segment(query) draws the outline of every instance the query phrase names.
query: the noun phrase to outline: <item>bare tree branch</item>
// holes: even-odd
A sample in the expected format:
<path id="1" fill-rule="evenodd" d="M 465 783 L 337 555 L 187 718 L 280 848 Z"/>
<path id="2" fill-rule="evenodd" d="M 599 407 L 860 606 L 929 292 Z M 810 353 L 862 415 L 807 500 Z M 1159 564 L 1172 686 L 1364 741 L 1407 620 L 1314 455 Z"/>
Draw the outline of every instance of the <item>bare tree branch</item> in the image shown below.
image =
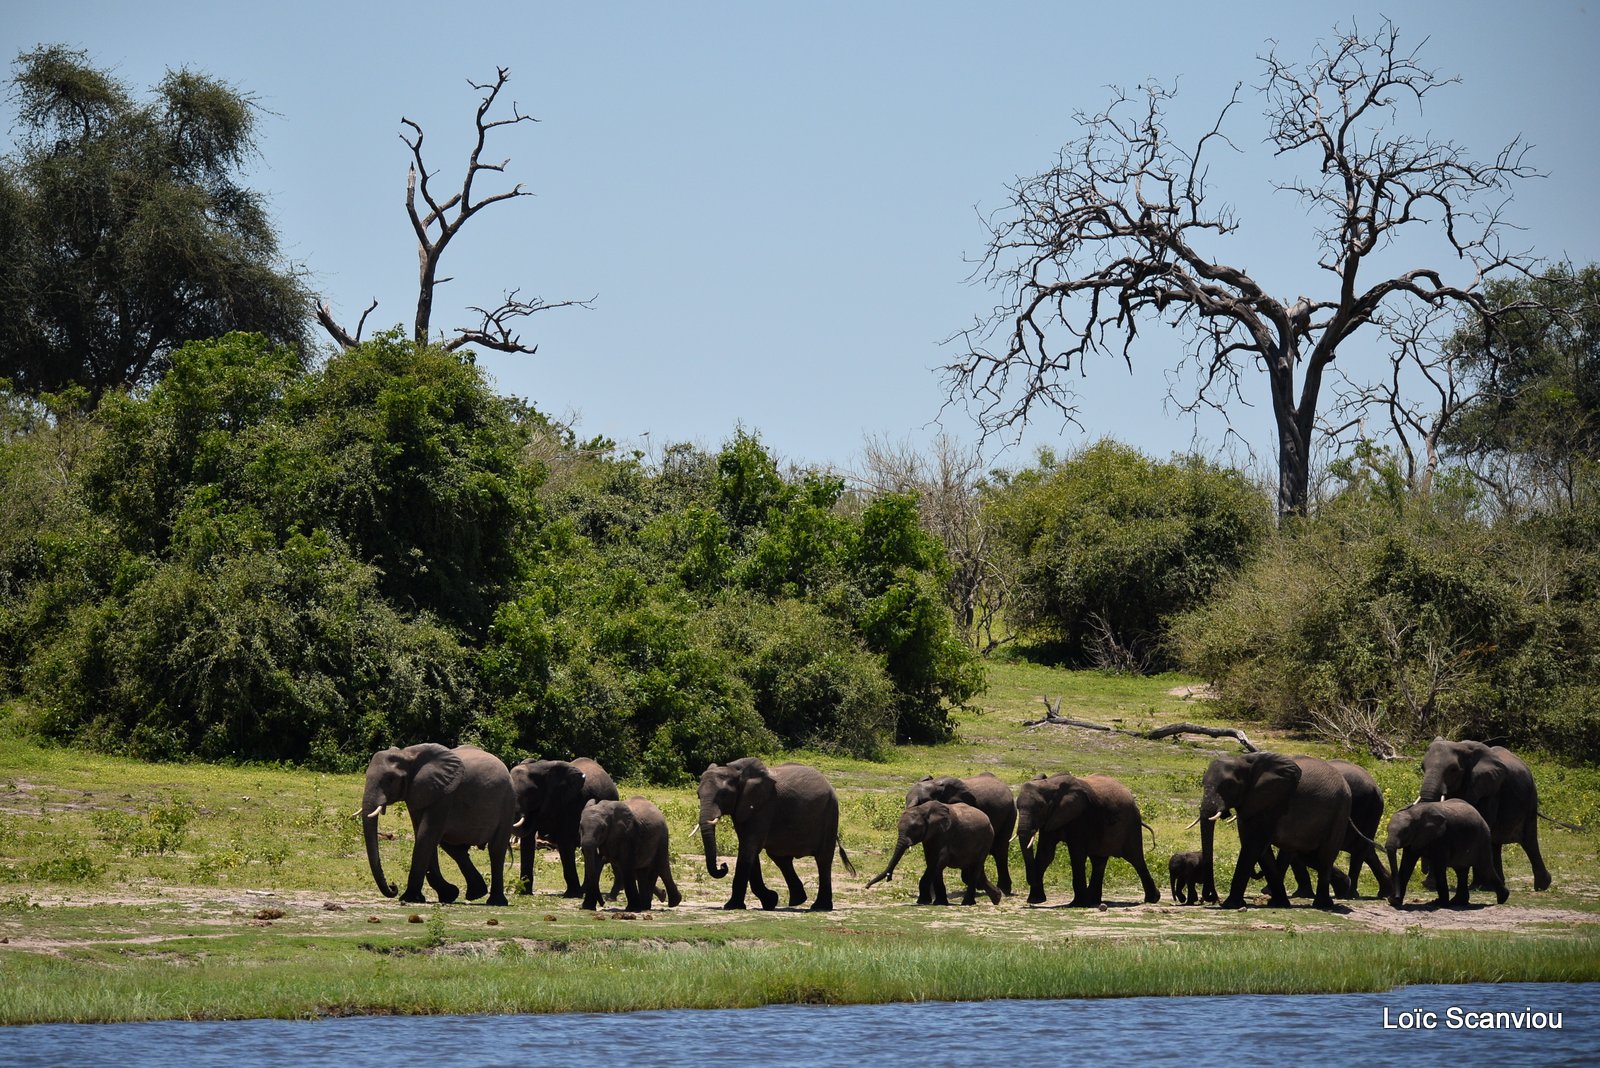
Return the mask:
<path id="1" fill-rule="evenodd" d="M 1308 176 L 1277 187 L 1296 195 L 1323 221 L 1314 235 L 1331 285 L 1326 296 L 1280 299 L 1254 275 L 1222 258 L 1221 245 L 1240 227 L 1230 208 L 1210 203 L 1208 152 L 1238 151 L 1223 130 L 1243 91 L 1237 85 L 1210 127 L 1186 147 L 1166 125 L 1174 91 L 1151 82 L 1135 93 L 1119 92 L 1103 112 L 1074 116 L 1082 133 L 1062 149 L 1054 168 L 1013 184 L 1007 205 L 986 219 L 991 238 L 973 276 L 1001 292 L 993 313 L 949 340 L 965 353 L 944 367 L 948 406 L 960 403 L 974 414 L 984 434 L 1018 431 L 1041 409 L 1053 409 L 1070 423 L 1077 418 L 1077 394 L 1069 379 L 1098 357 L 1118 357 L 1131 369 L 1140 326 L 1158 322 L 1184 338 L 1184 360 L 1199 373 L 1193 404 L 1226 409 L 1240 400 L 1246 374 L 1262 375 L 1276 425 L 1281 515 L 1305 511 L 1324 377 L 1346 341 L 1367 326 L 1381 329 L 1408 305 L 1482 307 L 1482 282 L 1495 271 L 1528 269 L 1528 254 L 1502 246 L 1508 227 L 1501 215 L 1512 181 L 1534 175 L 1519 137 L 1487 162 L 1472 161 L 1455 143 L 1402 130 L 1400 108 L 1455 82 L 1421 66 L 1387 22 L 1374 36 L 1343 31 L 1301 68 L 1264 55 L 1267 140 L 1276 155 L 1307 159 Z M 1445 257 L 1464 278 L 1450 283 L 1436 267 L 1420 266 L 1368 282 L 1362 278 L 1370 257 L 1395 249 L 1398 232 L 1414 223 L 1443 234 Z"/>

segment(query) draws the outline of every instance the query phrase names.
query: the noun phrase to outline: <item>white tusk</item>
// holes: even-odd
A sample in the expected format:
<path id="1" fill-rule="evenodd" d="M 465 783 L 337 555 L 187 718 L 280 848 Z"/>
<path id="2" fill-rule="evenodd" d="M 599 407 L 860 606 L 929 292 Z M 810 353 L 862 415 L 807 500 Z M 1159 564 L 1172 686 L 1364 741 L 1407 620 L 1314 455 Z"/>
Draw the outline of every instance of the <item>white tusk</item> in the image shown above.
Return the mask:
<path id="1" fill-rule="evenodd" d="M 1226 823 L 1231 823 L 1237 818 L 1236 813 L 1227 817 L 1223 822 Z"/>
<path id="2" fill-rule="evenodd" d="M 1212 822 L 1216 821 L 1221 818 L 1221 813 L 1219 812 L 1208 818 L 1208 821 Z"/>
<path id="3" fill-rule="evenodd" d="M 721 817 L 720 815 L 714 818 L 705 824 L 707 826 L 714 826 L 720 821 Z"/>
<path id="4" fill-rule="evenodd" d="M 363 814 L 359 807 L 356 811 L 351 814 L 350 818 L 357 819 L 361 818 Z"/>
<path id="5" fill-rule="evenodd" d="M 385 813 L 386 809 L 386 805 L 380 805 L 365 815 L 369 818 L 375 818 Z"/>
<path id="6" fill-rule="evenodd" d="M 525 822 L 525 817 L 519 817 L 519 819 L 512 825 L 513 829 L 522 828 Z"/>
<path id="7" fill-rule="evenodd" d="M 1185 826 L 1184 830 L 1190 829 L 1196 826 L 1200 822 L 1200 818 L 1198 815 L 1191 823 Z"/>

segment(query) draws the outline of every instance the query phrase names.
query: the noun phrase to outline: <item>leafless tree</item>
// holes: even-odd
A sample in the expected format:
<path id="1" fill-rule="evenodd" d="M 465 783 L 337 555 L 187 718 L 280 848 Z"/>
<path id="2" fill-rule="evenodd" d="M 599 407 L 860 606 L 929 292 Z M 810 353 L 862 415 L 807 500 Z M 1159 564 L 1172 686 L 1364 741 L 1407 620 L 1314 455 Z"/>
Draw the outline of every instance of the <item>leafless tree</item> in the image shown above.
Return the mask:
<path id="1" fill-rule="evenodd" d="M 404 116 L 400 121 L 406 129 L 399 135 L 411 152 L 412 161 L 408 169 L 405 206 L 418 243 L 419 275 L 413 338 L 419 345 L 430 340 L 435 288 L 452 279 L 438 276 L 440 262 L 448 245 L 472 217 L 489 206 L 533 194 L 518 183 L 510 189 L 485 195 L 473 186 L 484 172 L 503 174 L 510 161 L 488 162 L 482 158 L 491 132 L 535 120 L 512 102 L 509 117 L 489 117 L 509 77 L 509 68 L 498 67 L 493 83 L 467 83 L 482 95 L 474 117 L 476 135 L 458 191 L 436 195 L 432 183 L 438 172 L 429 172 L 423 157 L 424 131 L 419 123 Z M 468 344 L 505 352 L 533 354 L 538 346 L 525 344 L 516 330 L 521 320 L 538 312 L 560 307 L 589 306 L 590 300 L 522 300 L 519 289 L 511 289 L 495 308 L 468 307 L 480 319 L 475 325 L 456 327 L 450 336 L 441 335 L 438 342 L 450 352 Z M 328 303 L 320 305 L 316 318 L 330 336 L 345 349 L 358 344 L 367 318 L 378 305 L 376 297 L 362 314 L 353 335 L 337 322 Z"/>
<path id="2" fill-rule="evenodd" d="M 963 446 L 944 434 L 938 435 L 928 456 L 908 442 L 893 443 L 877 438 L 868 439 L 856 481 L 869 493 L 915 493 L 922 525 L 944 545 L 953 572 L 945 596 L 968 646 L 985 655 L 1016 639 L 1004 623 L 1004 610 L 1009 601 L 1011 577 L 1001 557 L 1001 547 L 983 512 L 982 491 L 984 472 L 979 449 Z"/>
<path id="3" fill-rule="evenodd" d="M 1324 297 L 1279 298 L 1261 279 L 1225 261 L 1213 247 L 1240 227 L 1231 207 L 1214 203 L 1208 180 L 1213 155 L 1235 146 L 1223 129 L 1242 98 L 1238 84 L 1210 127 L 1187 145 L 1167 130 L 1167 113 L 1175 92 L 1155 84 L 1117 95 L 1103 112 L 1074 116 L 1084 133 L 1062 149 L 1055 167 L 1011 186 L 1009 203 L 989 218 L 990 239 L 974 276 L 1003 292 L 997 309 L 955 338 L 966 352 L 945 367 L 948 403 L 971 407 L 985 434 L 1019 428 L 1041 407 L 1076 423 L 1077 394 L 1068 376 L 1096 354 L 1119 356 L 1131 369 L 1140 326 L 1164 322 L 1184 339 L 1184 361 L 1197 371 L 1196 391 L 1185 410 L 1244 403 L 1245 379 L 1252 370 L 1263 375 L 1276 427 L 1279 514 L 1305 512 L 1324 377 L 1346 342 L 1369 325 L 1381 329 L 1405 308 L 1420 304 L 1490 313 L 1481 283 L 1496 272 L 1528 269 L 1529 257 L 1502 244 L 1509 229 L 1501 217 L 1513 180 L 1533 175 L 1519 136 L 1487 162 L 1474 161 L 1457 143 L 1402 129 L 1403 110 L 1420 109 L 1428 95 L 1457 81 L 1422 66 L 1387 21 L 1375 35 L 1339 30 L 1302 68 L 1280 60 L 1275 44 L 1263 58 L 1266 142 L 1276 157 L 1307 161 L 1306 176 L 1272 184 L 1300 199 L 1318 221 L 1309 250 L 1329 284 Z M 1451 285 L 1433 265 L 1390 271 L 1393 259 L 1411 254 L 1413 230 L 1443 238 L 1439 253 L 1463 279 Z"/>

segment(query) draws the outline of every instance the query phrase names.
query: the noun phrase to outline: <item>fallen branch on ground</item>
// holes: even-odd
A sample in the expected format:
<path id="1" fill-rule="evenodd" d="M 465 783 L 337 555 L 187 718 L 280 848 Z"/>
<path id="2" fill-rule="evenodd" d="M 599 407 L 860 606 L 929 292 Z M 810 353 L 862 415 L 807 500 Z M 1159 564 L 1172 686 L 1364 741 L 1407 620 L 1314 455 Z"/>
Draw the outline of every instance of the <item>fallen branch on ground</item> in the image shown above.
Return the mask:
<path id="1" fill-rule="evenodd" d="M 1053 703 L 1046 696 L 1047 715 L 1041 719 L 1024 722 L 1022 726 L 1055 725 L 1117 733 L 1153 740 L 1184 734 L 1197 734 L 1214 738 L 1228 737 L 1238 740 L 1246 752 L 1258 752 L 1258 747 L 1251 742 L 1242 730 L 1229 727 L 1212 727 L 1189 723 L 1175 723 L 1145 731 L 1126 729 L 1059 715 L 1061 701 L 1060 697 Z"/>

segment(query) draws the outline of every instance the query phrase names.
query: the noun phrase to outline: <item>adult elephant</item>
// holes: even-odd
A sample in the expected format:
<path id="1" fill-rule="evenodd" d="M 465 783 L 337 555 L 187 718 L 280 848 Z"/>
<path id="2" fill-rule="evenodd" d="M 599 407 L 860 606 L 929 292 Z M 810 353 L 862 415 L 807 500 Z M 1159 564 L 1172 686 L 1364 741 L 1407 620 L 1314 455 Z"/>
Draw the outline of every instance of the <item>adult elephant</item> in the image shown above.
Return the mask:
<path id="1" fill-rule="evenodd" d="M 1331 889 L 1334 896 L 1340 898 L 1359 898 L 1359 876 L 1363 866 L 1370 867 L 1377 882 L 1377 897 L 1385 899 L 1391 896 L 1390 872 L 1383 866 L 1376 839 L 1384 808 L 1383 794 L 1372 775 L 1364 768 L 1348 761 L 1333 759 L 1326 761 L 1343 776 L 1351 792 L 1351 814 L 1341 849 L 1349 855 L 1348 875 L 1337 870 L 1332 873 Z M 1306 855 L 1288 854 L 1279 856 L 1280 862 L 1292 867 L 1296 877 L 1295 897 L 1309 897 L 1312 893 Z"/>
<path id="2" fill-rule="evenodd" d="M 1016 803 L 1011 787 L 992 773 L 985 772 L 969 777 L 925 777 L 912 785 L 906 796 L 906 808 L 910 808 L 928 801 L 939 801 L 947 804 L 962 803 L 977 809 L 988 817 L 993 835 L 989 853 L 995 863 L 996 878 L 994 883 L 1003 894 L 1010 895 L 1013 889 L 1009 866 L 1009 850 L 1017 819 Z M 927 904 L 932 898 L 932 885 L 926 877 L 919 886 L 918 904 Z"/>
<path id="3" fill-rule="evenodd" d="M 671 873 L 668 826 L 660 809 L 645 798 L 636 797 L 626 800 L 598 800 L 589 802 L 580 815 L 580 841 L 585 863 L 584 896 L 581 908 L 595 910 L 600 902 L 600 869 L 609 862 L 626 894 L 626 907 L 631 911 L 650 910 L 657 879 L 662 880 L 668 907 L 676 907 L 681 901 L 681 895 Z"/>
<path id="4" fill-rule="evenodd" d="M 558 853 L 565 883 L 563 898 L 582 897 L 583 891 L 576 866 L 580 815 L 590 800 L 618 800 L 619 794 L 613 781 L 600 764 L 584 756 L 570 761 L 525 759 L 510 770 L 520 815 L 520 825 L 516 829 L 521 838 L 519 893 L 532 893 L 536 836 L 541 836 L 554 845 Z"/>
<path id="5" fill-rule="evenodd" d="M 1144 859 L 1142 830 L 1145 826 L 1133 794 L 1119 781 L 1106 775 L 1075 776 L 1063 773 L 1027 781 L 1017 791 L 1017 836 L 1030 890 L 1029 903 L 1045 902 L 1043 881 L 1059 844 L 1066 844 L 1072 869 L 1073 895 L 1068 907 L 1094 907 L 1101 904 L 1104 871 L 1107 860 L 1114 857 L 1130 862 L 1141 879 L 1146 904 L 1160 901 L 1159 891 Z M 1085 862 L 1092 864 L 1092 872 L 1085 878 Z M 1029 847 L 1037 834 L 1037 854 Z"/>
<path id="6" fill-rule="evenodd" d="M 1536 786 L 1528 766 L 1510 750 L 1499 746 L 1491 747 L 1476 741 L 1454 741 L 1436 737 L 1424 755 L 1420 801 L 1436 801 L 1456 797 L 1474 806 L 1490 828 L 1494 875 L 1504 884 L 1503 849 L 1508 842 L 1520 845 L 1528 856 L 1534 875 L 1534 890 L 1541 891 L 1550 887 L 1552 880 L 1542 858 L 1538 840 L 1538 802 Z"/>
<path id="7" fill-rule="evenodd" d="M 1340 772 L 1325 760 L 1304 756 L 1290 757 L 1269 751 L 1215 758 L 1205 771 L 1200 816 L 1205 900 L 1215 900 L 1214 865 L 1215 820 L 1236 812 L 1240 849 L 1228 897 L 1222 903 L 1222 908 L 1235 909 L 1244 907 L 1244 895 L 1251 871 L 1259 863 L 1267 874 L 1271 907 L 1289 907 L 1281 872 L 1270 847 L 1305 857 L 1318 873 L 1314 902 L 1320 908 L 1333 908 L 1330 886 L 1331 870 L 1346 833 L 1351 809 L 1350 788 Z"/>
<path id="8" fill-rule="evenodd" d="M 923 883 L 932 882 L 933 904 L 949 905 L 942 872 L 947 868 L 959 869 L 966 887 L 962 902 L 966 907 L 973 904 L 981 888 L 995 905 L 1001 901 L 1002 894 L 988 879 L 983 866 L 994 836 L 989 817 L 976 807 L 963 803 L 930 800 L 904 809 L 898 823 L 896 844 L 886 869 L 867 883 L 867 888 L 890 878 L 907 849 L 914 844 L 923 844 L 926 869 Z"/>
<path id="9" fill-rule="evenodd" d="M 487 904 L 501 906 L 508 904 L 503 889 L 503 867 L 517 811 L 509 770 L 499 758 L 469 745 L 451 748 L 435 743 L 424 743 L 403 748 L 388 748 L 373 755 L 367 769 L 361 810 L 367 855 L 371 871 L 381 893 L 394 898 L 397 889 L 385 879 L 378 847 L 377 821 L 387 805 L 404 801 L 413 824 L 414 844 L 406 888 L 400 901 L 423 904 L 422 885 L 425 877 L 442 904 L 455 901 L 459 889 L 442 878 L 437 855 L 440 848 L 455 860 L 465 878 L 469 901 L 488 895 Z M 469 858 L 470 847 L 486 847 L 490 856 L 490 882 L 487 886 Z"/>
<path id="10" fill-rule="evenodd" d="M 1394 890 L 1389 902 L 1396 908 L 1401 907 L 1414 865 L 1420 859 L 1426 859 L 1433 869 L 1438 905 L 1444 905 L 1449 900 L 1448 873 L 1453 870 L 1457 875 L 1458 887 L 1452 903 L 1459 908 L 1468 904 L 1472 881 L 1468 870 L 1475 866 L 1496 893 L 1497 902 L 1503 904 L 1509 896 L 1505 883 L 1494 874 L 1491 854 L 1492 846 L 1489 826 L 1478 810 L 1464 800 L 1450 799 L 1438 802 L 1419 801 L 1394 813 L 1389 823 L 1386 846 L 1394 872 Z"/>
<path id="11" fill-rule="evenodd" d="M 762 880 L 760 856 L 764 850 L 783 875 L 789 890 L 789 906 L 799 906 L 808 897 L 794 869 L 795 858 L 814 857 L 818 871 L 818 890 L 811 909 L 824 912 L 832 908 L 832 861 L 835 848 L 848 871 L 855 872 L 838 836 L 839 809 L 836 794 L 824 776 L 814 768 L 792 762 L 769 768 L 759 758 L 745 757 L 723 765 L 710 765 L 700 779 L 698 794 L 700 805 L 699 827 L 703 841 L 707 869 L 712 878 L 725 878 L 729 869 L 717 860 L 716 825 L 724 815 L 732 820 L 738 842 L 731 895 L 724 909 L 744 909 L 746 888 L 756 896 L 764 910 L 777 907 L 777 895 Z"/>

